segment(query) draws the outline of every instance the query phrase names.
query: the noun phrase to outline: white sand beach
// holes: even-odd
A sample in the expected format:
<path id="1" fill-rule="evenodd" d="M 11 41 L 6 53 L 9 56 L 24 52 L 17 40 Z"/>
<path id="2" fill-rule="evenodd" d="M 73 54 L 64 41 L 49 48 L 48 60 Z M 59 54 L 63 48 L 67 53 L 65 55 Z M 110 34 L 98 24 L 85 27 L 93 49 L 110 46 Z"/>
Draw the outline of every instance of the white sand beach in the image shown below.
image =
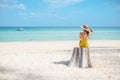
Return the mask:
<path id="1" fill-rule="evenodd" d="M 84 68 L 68 67 L 67 65 L 69 60 L 70 60 L 73 50 L 74 47 L 78 47 L 79 45 L 79 41 L 51 41 L 25 42 L 0 42 L 0 80 L 120 80 L 120 41 L 118 40 L 91 40 L 90 43 L 90 51 L 91 61 L 93 65 L 94 68 Z"/>

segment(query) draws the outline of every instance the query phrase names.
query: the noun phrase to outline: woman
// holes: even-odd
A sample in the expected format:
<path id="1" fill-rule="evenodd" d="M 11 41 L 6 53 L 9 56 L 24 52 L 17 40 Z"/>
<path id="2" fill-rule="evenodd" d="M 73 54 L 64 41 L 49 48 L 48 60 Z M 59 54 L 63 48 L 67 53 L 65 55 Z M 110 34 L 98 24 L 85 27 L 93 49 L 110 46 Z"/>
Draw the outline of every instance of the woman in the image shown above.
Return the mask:
<path id="1" fill-rule="evenodd" d="M 90 60 L 89 51 L 89 47 L 88 40 L 90 36 L 93 32 L 93 30 L 89 27 L 91 26 L 85 25 L 82 27 L 81 27 L 83 30 L 84 31 L 80 33 L 80 40 L 79 45 L 80 47 L 79 48 L 77 47 L 74 48 L 73 53 L 71 59 L 69 63 L 69 66 L 74 66 L 84 68 L 89 68 L 93 67 Z"/>
<path id="2" fill-rule="evenodd" d="M 83 47 L 88 48 L 89 44 L 88 45 L 88 40 L 90 36 L 93 32 L 93 30 L 87 25 L 83 25 L 85 26 L 81 27 L 83 30 L 84 31 L 80 33 L 80 40 L 81 38 L 79 45 L 81 47 Z"/>

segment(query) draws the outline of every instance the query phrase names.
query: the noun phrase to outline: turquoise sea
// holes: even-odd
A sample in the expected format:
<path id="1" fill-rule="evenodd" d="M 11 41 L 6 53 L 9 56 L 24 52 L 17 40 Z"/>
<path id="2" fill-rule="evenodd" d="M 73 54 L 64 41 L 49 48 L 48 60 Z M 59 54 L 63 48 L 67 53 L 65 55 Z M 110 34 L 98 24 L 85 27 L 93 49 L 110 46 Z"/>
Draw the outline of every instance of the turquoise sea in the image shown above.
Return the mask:
<path id="1" fill-rule="evenodd" d="M 0 42 L 6 42 L 21 41 L 57 41 L 72 40 L 79 40 L 79 35 L 80 31 L 82 31 L 80 27 L 22 27 L 25 30 L 23 31 L 18 31 L 18 30 L 20 27 L 0 27 Z M 93 40 L 120 40 L 120 26 L 116 27 L 115 26 L 111 27 L 105 27 L 101 26 L 103 27 L 92 27 L 92 28 L 94 31 L 93 36 L 92 34 L 90 39 Z"/>

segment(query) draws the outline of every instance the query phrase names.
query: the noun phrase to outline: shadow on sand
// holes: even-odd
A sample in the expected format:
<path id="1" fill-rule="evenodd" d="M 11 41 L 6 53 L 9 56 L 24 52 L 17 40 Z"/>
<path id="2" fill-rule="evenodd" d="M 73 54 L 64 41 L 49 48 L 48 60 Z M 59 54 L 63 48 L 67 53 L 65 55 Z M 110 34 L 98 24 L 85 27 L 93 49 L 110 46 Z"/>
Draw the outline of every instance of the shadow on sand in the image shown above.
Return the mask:
<path id="1" fill-rule="evenodd" d="M 39 74 L 35 74 L 34 72 L 31 72 L 27 71 L 29 72 L 24 72 L 23 70 L 23 72 L 20 70 L 21 71 L 17 70 L 10 69 L 0 66 L 0 80 L 47 80 L 46 77 L 43 76 Z M 1 75 L 2 75 L 2 76 L 1 77 Z"/>
<path id="2" fill-rule="evenodd" d="M 65 61 L 53 62 L 55 64 L 60 64 L 68 66 L 70 60 L 66 60 L 68 61 Z"/>
<path id="3" fill-rule="evenodd" d="M 2 66 L 0 66 L 0 73 L 7 73 L 14 72 L 14 70 L 8 68 L 8 69 Z"/>

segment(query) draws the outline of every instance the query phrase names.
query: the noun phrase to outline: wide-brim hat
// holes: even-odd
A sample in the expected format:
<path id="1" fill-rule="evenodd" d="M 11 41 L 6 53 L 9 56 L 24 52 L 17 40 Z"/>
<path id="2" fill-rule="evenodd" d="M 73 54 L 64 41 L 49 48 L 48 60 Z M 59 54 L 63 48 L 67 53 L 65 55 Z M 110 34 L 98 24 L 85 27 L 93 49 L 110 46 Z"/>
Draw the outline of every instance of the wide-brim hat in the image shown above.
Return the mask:
<path id="1" fill-rule="evenodd" d="M 87 31 L 91 32 L 91 31 L 90 27 L 84 28 L 84 26 L 80 26 L 82 29 Z"/>

